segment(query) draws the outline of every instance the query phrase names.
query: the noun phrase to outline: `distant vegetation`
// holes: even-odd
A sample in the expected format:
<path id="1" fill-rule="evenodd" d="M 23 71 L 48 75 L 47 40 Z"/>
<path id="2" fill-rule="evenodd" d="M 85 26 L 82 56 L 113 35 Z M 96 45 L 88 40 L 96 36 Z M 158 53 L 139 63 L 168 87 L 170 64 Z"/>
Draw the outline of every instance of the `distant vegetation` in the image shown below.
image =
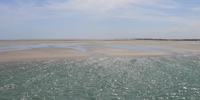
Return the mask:
<path id="1" fill-rule="evenodd" d="M 146 38 L 121 38 L 117 39 L 8 39 L 9 42 L 10 41 L 128 41 L 143 40 L 151 40 L 154 41 L 152 40 L 157 41 L 200 41 L 200 39 L 160 39 Z M 0 40 L 3 41 L 7 41 L 7 40 Z"/>
<path id="2" fill-rule="evenodd" d="M 165 41 L 200 41 L 200 39 L 160 39 L 146 38 L 129 38 L 131 39 L 127 38 L 122 38 L 124 39 L 115 39 L 118 40 L 152 40 Z"/>

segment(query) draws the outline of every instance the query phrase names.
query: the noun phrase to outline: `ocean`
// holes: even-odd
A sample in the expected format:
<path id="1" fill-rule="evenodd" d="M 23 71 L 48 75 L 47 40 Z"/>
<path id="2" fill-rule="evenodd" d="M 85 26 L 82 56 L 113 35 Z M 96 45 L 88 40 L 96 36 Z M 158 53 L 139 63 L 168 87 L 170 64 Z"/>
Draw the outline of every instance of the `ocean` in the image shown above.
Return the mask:
<path id="1" fill-rule="evenodd" d="M 194 55 L 192 56 L 177 56 L 143 57 L 97 57 L 77 58 L 55 59 L 26 60 L 4 61 L 0 61 L 0 100 L 163 100 L 172 100 L 176 99 L 181 100 L 200 100 L 200 55 Z"/>

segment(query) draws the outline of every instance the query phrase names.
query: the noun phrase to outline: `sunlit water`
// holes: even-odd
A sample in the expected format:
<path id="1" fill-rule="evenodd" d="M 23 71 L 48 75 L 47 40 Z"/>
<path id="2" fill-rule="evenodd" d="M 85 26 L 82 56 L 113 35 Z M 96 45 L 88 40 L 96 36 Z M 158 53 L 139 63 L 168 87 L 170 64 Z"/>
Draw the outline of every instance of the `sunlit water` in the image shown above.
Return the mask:
<path id="1" fill-rule="evenodd" d="M 171 100 L 175 99 L 196 100 L 200 99 L 200 56 L 180 56 L 174 57 L 107 57 L 85 58 L 63 59 L 36 60 L 16 61 L 0 61 L 0 100 L 152 100 L 167 99 Z"/>

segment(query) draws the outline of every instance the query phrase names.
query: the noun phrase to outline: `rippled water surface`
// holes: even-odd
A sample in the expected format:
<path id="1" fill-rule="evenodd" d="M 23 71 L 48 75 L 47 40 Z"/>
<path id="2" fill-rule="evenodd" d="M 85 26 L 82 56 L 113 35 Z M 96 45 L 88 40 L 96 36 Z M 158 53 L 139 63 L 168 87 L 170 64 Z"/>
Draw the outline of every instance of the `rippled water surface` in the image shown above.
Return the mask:
<path id="1" fill-rule="evenodd" d="M 144 100 L 175 99 L 198 100 L 200 97 L 200 56 L 190 56 L 186 57 L 180 56 L 178 57 L 110 57 L 87 58 L 65 59 L 36 60 L 18 61 L 0 61 L 0 100 Z"/>

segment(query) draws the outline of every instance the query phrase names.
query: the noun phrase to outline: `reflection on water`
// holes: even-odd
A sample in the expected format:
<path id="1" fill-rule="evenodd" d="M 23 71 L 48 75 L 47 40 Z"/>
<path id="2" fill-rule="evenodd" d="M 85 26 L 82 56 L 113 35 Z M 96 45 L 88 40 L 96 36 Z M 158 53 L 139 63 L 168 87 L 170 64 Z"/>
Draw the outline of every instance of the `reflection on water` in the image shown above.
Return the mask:
<path id="1" fill-rule="evenodd" d="M 87 51 L 84 47 L 84 43 L 1 43 L 0 46 L 0 52 L 10 51 L 21 50 L 31 49 L 35 48 L 48 47 L 58 47 L 69 48 L 84 52 L 88 52 Z"/>
<path id="2" fill-rule="evenodd" d="M 69 100 L 144 100 L 175 99 L 196 100 L 200 98 L 200 56 L 181 56 L 179 57 L 140 57 L 136 58 L 126 57 L 111 58 L 107 57 L 101 57 L 81 59 L 55 59 L 47 60 L 13 61 L 5 61 L 0 62 L 0 100 Z"/>

